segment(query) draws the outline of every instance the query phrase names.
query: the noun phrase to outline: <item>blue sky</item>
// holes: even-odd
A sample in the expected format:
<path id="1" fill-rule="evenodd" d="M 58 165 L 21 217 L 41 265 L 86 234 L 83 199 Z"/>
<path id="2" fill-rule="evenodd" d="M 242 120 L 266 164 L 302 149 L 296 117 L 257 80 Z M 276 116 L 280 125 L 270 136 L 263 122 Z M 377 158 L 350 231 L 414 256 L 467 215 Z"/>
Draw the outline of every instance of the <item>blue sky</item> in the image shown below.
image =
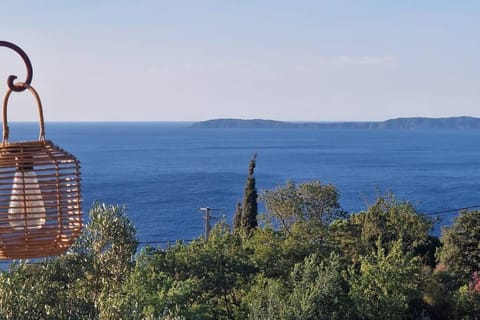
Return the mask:
<path id="1" fill-rule="evenodd" d="M 365 0 L 335 1 L 278 0 L 274 1 L 234 0 L 147 1 L 97 0 L 57 1 L 7 0 L 2 2 L 0 13 L 0 39 L 15 42 L 28 53 L 34 66 L 33 84 L 42 97 L 47 121 L 193 121 L 224 117 L 241 118 L 262 118 L 297 121 L 382 120 L 395 117 L 422 116 L 436 117 L 466 115 L 480 117 L 480 23 L 480 1 Z M 11 98 L 9 120 L 36 120 L 31 97 L 24 93 Z M 0 78 L 14 73 L 23 78 L 24 70 L 19 58 L 5 48 L 0 48 Z M 0 81 L 0 93 L 5 92 L 5 80 Z"/>

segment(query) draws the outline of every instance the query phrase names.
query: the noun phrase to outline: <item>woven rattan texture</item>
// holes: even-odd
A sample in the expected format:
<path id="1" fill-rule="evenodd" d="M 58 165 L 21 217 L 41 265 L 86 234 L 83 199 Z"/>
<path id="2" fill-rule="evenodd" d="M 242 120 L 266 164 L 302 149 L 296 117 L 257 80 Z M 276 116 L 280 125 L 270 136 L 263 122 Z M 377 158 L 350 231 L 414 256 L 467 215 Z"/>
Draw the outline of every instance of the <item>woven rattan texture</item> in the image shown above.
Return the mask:
<path id="1" fill-rule="evenodd" d="M 0 259 L 12 259 L 31 258 L 57 255 L 65 252 L 79 234 L 82 226 L 81 200 L 80 189 L 80 165 L 78 160 L 73 156 L 46 139 L 45 141 L 36 141 L 5 143 L 0 147 Z"/>

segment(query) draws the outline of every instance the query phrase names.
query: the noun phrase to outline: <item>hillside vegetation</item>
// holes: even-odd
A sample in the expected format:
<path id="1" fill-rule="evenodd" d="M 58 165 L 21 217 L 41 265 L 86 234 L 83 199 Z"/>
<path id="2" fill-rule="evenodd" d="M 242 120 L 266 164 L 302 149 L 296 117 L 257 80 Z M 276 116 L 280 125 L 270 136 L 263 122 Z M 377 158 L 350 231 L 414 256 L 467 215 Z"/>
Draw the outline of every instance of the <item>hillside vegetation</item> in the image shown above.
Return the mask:
<path id="1" fill-rule="evenodd" d="M 117 206 L 96 205 L 89 211 L 90 218 L 83 235 L 68 254 L 32 264 L 17 262 L 11 265 L 10 271 L 0 273 L 0 317 L 7 319 L 303 319 L 477 319 L 480 311 L 480 278 L 478 274 L 480 259 L 480 211 L 462 212 L 452 227 L 446 228 L 440 240 L 428 234 L 433 223 L 418 213 L 408 202 L 398 201 L 391 195 L 380 196 L 376 203 L 363 212 L 346 215 L 338 204 L 338 194 L 335 187 L 314 182 L 297 185 L 290 181 L 286 185 L 262 193 L 268 211 L 261 218 L 261 226 L 247 232 L 233 231 L 225 220 L 217 224 L 206 241 L 200 238 L 189 243 L 178 242 L 165 248 L 146 247 L 136 254 L 137 244 L 134 227 L 127 218 L 123 209 Z"/>
<path id="2" fill-rule="evenodd" d="M 445 129 L 454 129 L 458 130 L 473 129 L 480 129 L 480 118 L 468 117 L 465 116 L 461 117 L 433 118 L 420 117 L 390 119 L 385 121 L 369 122 L 288 122 L 271 120 L 255 119 L 246 120 L 240 119 L 214 119 L 205 121 L 197 122 L 192 125 L 193 128 L 299 128 L 322 129 L 384 129 L 407 130 Z"/>

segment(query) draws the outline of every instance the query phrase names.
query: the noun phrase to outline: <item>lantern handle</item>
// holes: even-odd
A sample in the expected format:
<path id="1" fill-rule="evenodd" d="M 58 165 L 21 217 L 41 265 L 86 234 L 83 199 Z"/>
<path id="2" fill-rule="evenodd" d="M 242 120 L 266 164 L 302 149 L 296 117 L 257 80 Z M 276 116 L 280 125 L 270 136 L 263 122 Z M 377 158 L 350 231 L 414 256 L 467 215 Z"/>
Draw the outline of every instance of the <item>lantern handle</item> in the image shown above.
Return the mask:
<path id="1" fill-rule="evenodd" d="M 13 75 L 9 75 L 7 79 L 7 84 L 9 89 L 17 92 L 21 92 L 27 89 L 23 84 L 31 85 L 33 74 L 33 68 L 30 60 L 26 53 L 22 49 L 16 45 L 10 42 L 6 41 L 0 41 L 0 47 L 6 47 L 14 51 L 21 56 L 25 64 L 27 72 L 26 78 L 24 82 L 20 82 L 14 83 L 18 76 Z"/>
<path id="2" fill-rule="evenodd" d="M 44 124 L 43 109 L 41 101 L 39 96 L 37 92 L 33 87 L 28 84 L 19 82 L 17 85 L 22 86 L 24 90 L 28 89 L 31 92 L 35 99 L 37 104 L 39 115 L 39 124 L 40 130 L 39 141 L 45 141 L 45 131 Z M 12 92 L 16 90 L 9 88 L 6 93 L 3 100 L 3 137 L 2 144 L 8 143 L 9 135 L 9 128 L 7 120 L 7 108 L 9 99 Z"/>

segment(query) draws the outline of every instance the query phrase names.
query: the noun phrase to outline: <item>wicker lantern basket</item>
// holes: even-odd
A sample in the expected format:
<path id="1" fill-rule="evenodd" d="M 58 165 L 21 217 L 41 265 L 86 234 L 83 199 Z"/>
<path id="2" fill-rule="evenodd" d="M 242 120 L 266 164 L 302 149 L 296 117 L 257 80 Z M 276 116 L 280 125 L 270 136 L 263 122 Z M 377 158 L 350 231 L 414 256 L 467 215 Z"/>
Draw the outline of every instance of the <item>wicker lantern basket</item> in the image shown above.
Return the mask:
<path id="1" fill-rule="evenodd" d="M 43 113 L 41 102 L 37 92 L 29 85 L 23 84 L 33 95 L 37 102 L 40 121 L 40 136 L 38 141 L 9 142 L 9 128 L 7 122 L 7 105 L 12 90 L 8 90 L 3 100 L 3 141 L 0 147 L 0 259 L 17 259 L 34 258 L 57 255 L 64 253 L 79 235 L 82 227 L 81 197 L 80 190 L 80 163 L 74 156 L 45 139 Z"/>

